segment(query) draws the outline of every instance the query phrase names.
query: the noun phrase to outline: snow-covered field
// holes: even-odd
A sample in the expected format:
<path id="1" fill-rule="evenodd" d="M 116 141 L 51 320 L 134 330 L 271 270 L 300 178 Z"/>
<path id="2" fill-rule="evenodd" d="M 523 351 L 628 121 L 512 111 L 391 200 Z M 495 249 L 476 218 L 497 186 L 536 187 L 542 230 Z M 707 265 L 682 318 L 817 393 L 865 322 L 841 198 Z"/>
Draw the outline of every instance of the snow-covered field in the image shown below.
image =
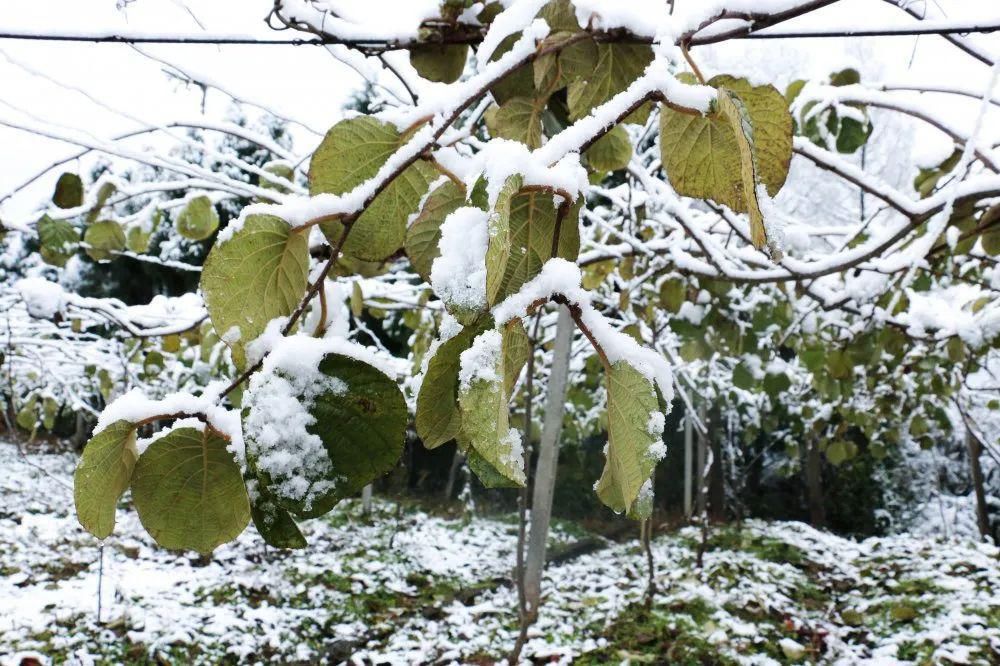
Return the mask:
<path id="1" fill-rule="evenodd" d="M 374 515 L 365 519 L 356 503 L 345 503 L 326 518 L 304 524 L 311 548 L 288 554 L 266 549 L 252 529 L 207 560 L 155 549 L 131 510 L 120 510 L 117 532 L 104 546 L 100 623 L 98 619 L 99 545 L 78 526 L 72 511 L 71 454 L 33 454 L 25 460 L 11 444 L 0 446 L 0 664 L 18 664 L 25 655 L 58 663 L 392 663 L 495 663 L 510 649 L 516 634 L 516 594 L 509 582 L 517 526 L 509 519 L 443 518 L 389 502 L 377 503 Z M 658 537 L 653 543 L 658 591 L 651 606 L 644 603 L 647 564 L 637 542 L 601 543 L 596 551 L 569 558 L 547 571 L 545 608 L 525 651 L 528 657 L 586 663 L 1000 663 L 1000 552 L 992 546 L 901 536 L 857 542 L 818 532 L 798 523 L 752 523 L 712 531 L 701 570 L 695 567 L 700 535 L 696 528 Z M 594 536 L 564 523 L 552 539 L 556 554 Z"/>

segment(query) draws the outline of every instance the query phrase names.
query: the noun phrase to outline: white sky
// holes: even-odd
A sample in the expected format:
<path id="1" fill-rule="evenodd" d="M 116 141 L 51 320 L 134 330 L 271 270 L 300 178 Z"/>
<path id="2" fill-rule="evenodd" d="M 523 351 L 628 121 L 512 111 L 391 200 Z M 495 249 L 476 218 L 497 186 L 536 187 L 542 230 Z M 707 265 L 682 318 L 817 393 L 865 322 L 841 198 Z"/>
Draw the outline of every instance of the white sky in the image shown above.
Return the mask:
<path id="1" fill-rule="evenodd" d="M 201 90 L 184 86 L 164 75 L 162 65 L 126 45 L 0 40 L 0 121 L 56 123 L 103 139 L 146 124 L 163 124 L 178 118 L 195 118 L 201 114 Z M 725 72 L 773 80 L 781 89 L 792 78 L 822 77 L 846 64 L 861 68 L 865 81 L 919 80 L 923 82 L 968 86 L 982 92 L 989 79 L 990 70 L 937 36 L 887 38 L 746 41 L 698 48 L 694 53 L 708 75 Z M 342 104 L 362 83 L 361 77 L 321 47 L 152 45 L 142 47 L 146 53 L 172 62 L 195 76 L 222 83 L 227 90 L 323 132 L 340 117 Z M 262 22 L 274 0 L 135 0 L 121 11 L 114 0 L 32 0 L 0 15 L 0 30 L 34 30 L 40 33 L 116 31 L 193 34 L 246 34 L 270 38 L 279 37 Z M 80 150 L 62 142 L 0 126 L 0 196 L 54 161 Z M 879 0 L 844 0 L 811 16 L 787 23 L 783 29 L 820 25 L 827 27 L 913 25 L 913 18 Z M 995 0 L 940 0 L 932 5 L 952 20 L 1000 19 L 1000 3 Z M 48 198 L 59 168 L 35 185 L 0 206 L 0 215 L 23 215 Z M 350 7 L 374 16 L 412 17 L 427 0 L 351 0 Z M 970 131 L 978 103 L 935 94 L 933 108 L 947 111 L 955 124 Z M 920 158 L 939 153 L 946 144 L 935 130 L 917 132 L 913 156 Z M 220 119 L 230 104 L 224 95 L 209 92 L 206 114 Z M 320 136 L 295 128 L 296 152 L 308 151 Z M 1000 141 L 1000 113 L 990 116 L 983 136 Z M 976 37 L 978 43 L 1000 55 L 1000 33 Z M 129 145 L 140 148 L 155 143 L 144 137 Z M 398 53 L 396 62 L 405 63 L 405 56 Z"/>

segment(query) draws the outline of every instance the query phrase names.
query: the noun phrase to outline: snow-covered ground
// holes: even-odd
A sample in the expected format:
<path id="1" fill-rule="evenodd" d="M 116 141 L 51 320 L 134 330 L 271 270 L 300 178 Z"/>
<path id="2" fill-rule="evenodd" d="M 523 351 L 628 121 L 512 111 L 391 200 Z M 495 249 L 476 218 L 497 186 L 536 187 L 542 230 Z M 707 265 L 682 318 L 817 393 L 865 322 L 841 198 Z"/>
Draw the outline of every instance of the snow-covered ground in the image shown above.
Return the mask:
<path id="1" fill-rule="evenodd" d="M 377 503 L 373 516 L 364 518 L 357 503 L 345 503 L 326 518 L 304 524 L 310 548 L 293 554 L 267 550 L 251 527 L 237 542 L 219 549 L 209 561 L 154 548 L 131 509 L 120 509 L 117 533 L 104 544 L 100 624 L 98 619 L 99 545 L 77 525 L 72 509 L 72 455 L 35 453 L 24 459 L 12 445 L 0 443 L 0 665 L 18 664 L 25 655 L 58 663 L 317 663 L 492 663 L 504 657 L 516 638 L 516 593 L 509 583 L 517 527 L 510 519 L 448 519 L 389 502 Z M 647 560 L 635 541 L 611 543 L 548 568 L 545 605 L 525 651 L 528 657 L 587 663 L 1000 663 L 1000 552 L 992 546 L 907 536 L 853 541 L 816 531 L 799 523 L 752 523 L 712 530 L 700 571 L 695 565 L 700 538 L 697 528 L 660 536 L 653 541 L 657 591 L 652 605 L 646 605 Z M 552 538 L 555 553 L 593 536 L 565 524 Z"/>

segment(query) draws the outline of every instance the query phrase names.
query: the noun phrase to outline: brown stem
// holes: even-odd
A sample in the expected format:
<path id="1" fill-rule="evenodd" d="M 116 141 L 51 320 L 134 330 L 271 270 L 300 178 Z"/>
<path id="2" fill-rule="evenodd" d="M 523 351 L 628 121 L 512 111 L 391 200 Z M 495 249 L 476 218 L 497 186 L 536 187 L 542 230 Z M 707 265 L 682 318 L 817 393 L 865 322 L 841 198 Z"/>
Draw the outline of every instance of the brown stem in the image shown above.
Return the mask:
<path id="1" fill-rule="evenodd" d="M 705 85 L 705 80 L 699 68 L 689 53 L 687 42 L 682 42 L 680 46 L 681 52 L 691 68 L 696 78 L 700 84 Z"/>

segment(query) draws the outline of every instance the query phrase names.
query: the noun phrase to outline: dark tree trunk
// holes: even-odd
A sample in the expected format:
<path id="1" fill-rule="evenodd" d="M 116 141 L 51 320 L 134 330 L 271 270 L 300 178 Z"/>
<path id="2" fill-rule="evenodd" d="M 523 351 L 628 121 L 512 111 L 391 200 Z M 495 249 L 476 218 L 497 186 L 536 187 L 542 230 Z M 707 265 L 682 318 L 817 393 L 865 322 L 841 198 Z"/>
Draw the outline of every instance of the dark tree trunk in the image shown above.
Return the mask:
<path id="1" fill-rule="evenodd" d="M 810 524 L 814 527 L 820 528 L 825 527 L 827 523 L 826 518 L 822 477 L 822 458 L 816 439 L 810 438 L 807 443 L 807 448 L 805 454 L 805 478 L 807 490 L 807 500 Z"/>
<path id="2" fill-rule="evenodd" d="M 971 476 L 976 499 L 977 521 L 980 534 L 984 541 L 989 539 L 991 532 L 980 458 L 982 450 L 981 443 L 971 432 L 967 430 L 966 439 L 969 455 Z"/>

